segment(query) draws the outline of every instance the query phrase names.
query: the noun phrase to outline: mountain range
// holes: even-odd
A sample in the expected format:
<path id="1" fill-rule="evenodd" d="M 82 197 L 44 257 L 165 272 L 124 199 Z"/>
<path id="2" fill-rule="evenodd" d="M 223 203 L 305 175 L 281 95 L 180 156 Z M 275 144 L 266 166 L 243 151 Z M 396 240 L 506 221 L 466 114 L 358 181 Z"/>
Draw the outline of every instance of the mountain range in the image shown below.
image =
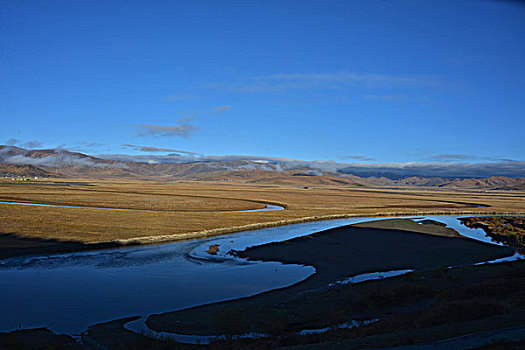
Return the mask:
<path id="1" fill-rule="evenodd" d="M 353 173 L 351 168 L 345 168 L 329 171 L 325 171 L 310 167 L 307 162 L 287 163 L 271 162 L 260 160 L 237 160 L 193 161 L 185 163 L 153 163 L 107 159 L 61 149 L 30 150 L 12 146 L 0 146 L 0 177 L 28 177 L 123 178 L 165 180 L 175 180 L 179 179 L 207 181 L 225 181 L 267 184 L 280 184 L 296 186 L 317 186 L 326 185 L 360 187 L 367 188 L 372 187 L 429 187 L 433 188 L 472 189 L 525 190 L 525 177 L 493 176 L 481 178 L 469 178 L 430 176 L 402 176 L 395 174 L 377 172 L 368 174 Z"/>

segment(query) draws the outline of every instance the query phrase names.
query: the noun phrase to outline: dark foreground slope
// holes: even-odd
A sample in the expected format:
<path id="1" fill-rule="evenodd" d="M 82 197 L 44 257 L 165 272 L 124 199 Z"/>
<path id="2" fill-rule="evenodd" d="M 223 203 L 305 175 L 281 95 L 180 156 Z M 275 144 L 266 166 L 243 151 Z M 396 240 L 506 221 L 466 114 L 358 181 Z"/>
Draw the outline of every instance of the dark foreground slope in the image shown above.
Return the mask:
<path id="1" fill-rule="evenodd" d="M 24 329 L 8 332 L 0 332 L 0 349 L 35 350 L 55 350 L 59 349 L 66 350 L 79 350 L 83 348 L 70 336 L 66 335 L 58 335 L 45 328 L 38 328 L 34 329 Z"/>

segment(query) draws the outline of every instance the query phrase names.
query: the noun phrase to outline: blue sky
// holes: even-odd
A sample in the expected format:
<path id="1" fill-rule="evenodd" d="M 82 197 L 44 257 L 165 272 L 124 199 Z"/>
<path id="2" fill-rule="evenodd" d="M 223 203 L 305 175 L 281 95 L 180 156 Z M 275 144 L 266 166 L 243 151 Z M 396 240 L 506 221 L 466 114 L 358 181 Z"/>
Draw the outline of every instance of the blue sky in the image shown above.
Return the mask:
<path id="1" fill-rule="evenodd" d="M 481 162 L 525 160 L 525 6 L 515 1 L 417 1 L 127 1 L 0 1 L 0 143 L 47 148 L 60 147 L 92 154 L 164 154 L 176 150 L 205 155 L 248 155 L 345 162 Z"/>

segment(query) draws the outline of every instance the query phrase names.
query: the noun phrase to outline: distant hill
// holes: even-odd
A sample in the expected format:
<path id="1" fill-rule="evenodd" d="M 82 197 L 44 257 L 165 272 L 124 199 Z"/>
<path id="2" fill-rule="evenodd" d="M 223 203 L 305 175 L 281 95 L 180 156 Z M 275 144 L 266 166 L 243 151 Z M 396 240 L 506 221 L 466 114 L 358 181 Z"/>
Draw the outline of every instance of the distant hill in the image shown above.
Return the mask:
<path id="1" fill-rule="evenodd" d="M 499 176 L 492 176 L 492 177 L 477 179 L 463 179 L 454 181 L 441 185 L 441 187 L 456 188 L 487 188 L 499 190 L 525 190 L 525 178 L 514 178 Z"/>
<path id="2" fill-rule="evenodd" d="M 486 178 L 472 178 L 464 179 L 454 178 L 450 179 L 439 177 L 419 177 L 414 176 L 396 180 L 392 180 L 385 177 L 378 178 L 374 177 L 365 178 L 361 178 L 362 181 L 358 181 L 363 185 L 369 187 L 431 187 L 457 189 L 481 189 L 504 190 L 525 190 L 525 178 L 515 178 L 500 176 L 494 176 Z"/>
<path id="3" fill-rule="evenodd" d="M 0 177 L 9 177 L 20 178 L 18 177 L 32 178 L 39 177 L 37 178 L 57 177 L 58 175 L 44 170 L 31 165 L 20 165 L 14 164 L 0 163 Z"/>
<path id="4" fill-rule="evenodd" d="M 185 163 L 148 163 L 102 159 L 85 154 L 58 149 L 31 150 L 10 146 L 0 146 L 0 176 L 10 176 L 46 177 L 57 176 L 96 178 L 124 178 L 170 180 L 181 179 L 207 181 L 225 181 L 266 184 L 280 184 L 305 187 L 325 185 L 376 188 L 395 187 L 412 188 L 416 187 L 434 188 L 469 189 L 525 190 L 525 178 L 517 177 L 494 176 L 485 178 L 456 178 L 413 176 L 403 177 L 398 174 L 388 177 L 388 174 L 362 174 L 358 176 L 344 171 L 322 171 L 310 168 L 303 163 L 299 165 L 287 164 L 286 170 L 279 164 L 245 160 L 209 161 L 201 161 Z"/>

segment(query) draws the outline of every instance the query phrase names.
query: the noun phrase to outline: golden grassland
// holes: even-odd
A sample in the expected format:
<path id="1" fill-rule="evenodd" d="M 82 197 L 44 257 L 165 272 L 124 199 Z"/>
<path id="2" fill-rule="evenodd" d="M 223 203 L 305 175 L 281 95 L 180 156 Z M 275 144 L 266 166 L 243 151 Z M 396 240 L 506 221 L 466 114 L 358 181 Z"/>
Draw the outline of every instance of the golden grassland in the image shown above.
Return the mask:
<path id="1" fill-rule="evenodd" d="M 389 216 L 433 214 L 525 214 L 525 192 L 481 191 L 449 191 L 430 189 L 370 189 L 321 186 L 307 189 L 299 187 L 216 182 L 160 182 L 152 181 L 75 179 L 70 181 L 86 181 L 90 186 L 67 185 L 67 179 L 22 183 L 0 182 L 0 201 L 14 201 L 66 205 L 140 209 L 132 211 L 25 206 L 0 203 L 0 233 L 21 237 L 51 239 L 89 243 L 106 242 L 135 243 L 153 243 L 184 239 L 189 239 L 298 222 L 361 216 Z M 263 202 L 284 205 L 287 210 L 254 212 L 223 212 L 227 211 L 263 208 Z"/>

